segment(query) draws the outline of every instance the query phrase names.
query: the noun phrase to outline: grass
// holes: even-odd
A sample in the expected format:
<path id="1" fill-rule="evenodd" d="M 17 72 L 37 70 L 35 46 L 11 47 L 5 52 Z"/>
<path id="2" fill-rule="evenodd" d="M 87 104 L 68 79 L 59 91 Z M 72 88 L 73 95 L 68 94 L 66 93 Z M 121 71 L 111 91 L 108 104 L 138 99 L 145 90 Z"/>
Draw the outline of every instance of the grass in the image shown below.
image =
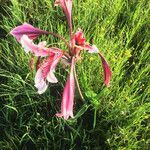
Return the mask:
<path id="1" fill-rule="evenodd" d="M 17 0 L 10 1 L 0 1 L 3 13 L 1 16 L 1 28 L 3 32 L 0 41 L 0 77 L 1 81 L 0 92 L 0 129 L 1 133 L 0 140 L 0 146 L 2 150 L 17 149 L 59 149 L 64 150 L 83 149 L 106 150 L 104 149 L 123 150 L 129 150 L 136 149 L 148 150 L 150 141 L 149 118 L 148 112 L 150 108 L 149 95 L 149 72 L 150 68 L 149 63 L 149 36 L 148 32 L 149 26 L 148 16 L 150 3 L 146 0 L 134 0 L 130 1 L 116 0 L 112 1 L 98 0 L 92 0 L 84 1 L 74 0 L 73 9 L 73 20 L 74 32 L 79 28 L 83 29 L 87 40 L 94 43 L 106 57 L 110 65 L 113 72 L 113 77 L 110 88 L 106 88 L 103 84 L 102 69 L 98 56 L 83 53 L 84 59 L 77 66 L 77 72 L 82 91 L 85 98 L 85 102 L 81 101 L 78 92 L 76 92 L 75 101 L 75 106 L 74 110 L 75 118 L 67 121 L 55 117 L 55 115 L 60 109 L 61 96 L 67 73 L 62 70 L 60 65 L 56 74 L 60 82 L 57 84 L 50 84 L 48 90 L 42 95 L 38 95 L 34 86 L 34 78 L 35 72 L 31 72 L 28 67 L 29 55 L 25 54 L 23 49 L 9 33 L 11 29 L 20 24 L 27 22 L 42 29 L 58 33 L 69 39 L 66 19 L 60 8 L 54 8 L 54 1 L 46 0 L 41 1 L 37 0 L 32 1 L 26 0 L 21 1 Z M 42 36 L 39 41 L 46 40 L 51 47 L 51 45 L 58 46 L 65 50 L 66 46 L 62 42 L 50 36 L 46 37 Z"/>

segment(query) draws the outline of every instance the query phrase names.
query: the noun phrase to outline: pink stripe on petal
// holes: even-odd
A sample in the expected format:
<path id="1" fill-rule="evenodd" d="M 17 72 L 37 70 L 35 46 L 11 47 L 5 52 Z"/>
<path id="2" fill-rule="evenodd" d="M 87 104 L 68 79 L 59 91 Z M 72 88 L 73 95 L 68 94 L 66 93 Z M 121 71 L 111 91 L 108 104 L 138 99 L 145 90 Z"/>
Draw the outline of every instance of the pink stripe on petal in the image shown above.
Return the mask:
<path id="1" fill-rule="evenodd" d="M 27 23 L 25 23 L 21 25 L 14 28 L 10 33 L 11 34 L 16 38 L 19 43 L 21 38 L 24 34 L 26 35 L 31 39 L 35 39 L 39 36 L 43 34 L 47 34 L 47 31 L 44 31 L 40 29 L 36 28 L 31 25 Z"/>
<path id="2" fill-rule="evenodd" d="M 48 85 L 46 84 L 46 80 L 52 83 L 54 83 L 58 82 L 58 81 L 54 74 L 55 69 L 59 61 L 63 55 L 63 52 L 60 50 L 55 48 L 51 48 L 51 51 L 49 57 L 43 61 L 42 65 L 40 67 L 37 71 L 35 77 L 35 86 L 38 90 L 38 93 L 42 93 L 46 90 Z M 43 85 L 40 85 L 41 84 Z"/>
<path id="3" fill-rule="evenodd" d="M 69 116 L 73 118 L 73 111 L 74 97 L 75 83 L 74 79 L 73 70 L 75 63 L 75 59 L 73 56 L 72 60 L 70 74 L 68 77 L 63 93 L 63 96 L 61 106 L 61 113 L 56 114 L 56 116 L 61 117 L 63 117 L 66 121 L 69 117 Z"/>
<path id="4" fill-rule="evenodd" d="M 102 64 L 104 71 L 104 77 L 106 86 L 109 87 L 110 85 L 110 81 L 112 77 L 112 73 L 108 64 L 104 57 L 103 58 L 102 54 L 99 53 L 100 59 L 101 57 Z"/>
<path id="5" fill-rule="evenodd" d="M 52 64 L 51 62 L 50 70 L 47 76 L 47 80 L 52 83 L 57 83 L 58 81 L 54 74 L 55 70 L 56 67 L 59 61 L 63 55 L 63 52 L 57 49 L 57 50 L 53 48 L 55 51 L 55 55 L 52 59 Z"/>
<path id="6" fill-rule="evenodd" d="M 51 67 L 52 70 L 56 70 L 55 69 L 59 61 L 62 57 L 63 56 L 63 52 L 62 51 L 58 49 L 52 48 L 52 49 L 55 54 L 54 59 L 53 57 L 53 61 Z"/>

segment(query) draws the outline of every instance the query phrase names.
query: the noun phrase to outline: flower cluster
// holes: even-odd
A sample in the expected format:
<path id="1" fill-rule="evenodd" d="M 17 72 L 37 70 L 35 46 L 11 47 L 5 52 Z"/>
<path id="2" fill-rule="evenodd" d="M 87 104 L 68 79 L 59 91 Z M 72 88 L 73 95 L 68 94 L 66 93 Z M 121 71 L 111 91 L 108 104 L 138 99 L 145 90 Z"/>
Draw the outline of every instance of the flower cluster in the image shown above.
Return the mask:
<path id="1" fill-rule="evenodd" d="M 56 116 L 61 117 L 62 117 L 66 120 L 70 117 L 74 118 L 73 117 L 74 92 L 75 90 L 75 73 L 74 71 L 76 63 L 80 58 L 81 53 L 84 49 L 85 50 L 90 53 L 96 53 L 100 56 L 102 63 L 102 64 L 104 71 L 104 77 L 105 83 L 107 87 L 109 86 L 112 75 L 110 68 L 107 62 L 98 49 L 95 45 L 90 45 L 86 40 L 83 33 L 80 29 L 75 33 L 73 35 L 72 28 L 72 20 L 71 16 L 72 8 L 72 1 L 74 0 L 56 0 L 55 2 L 55 6 L 60 6 L 63 10 L 67 18 L 69 29 L 70 34 L 70 38 L 69 42 L 63 37 L 57 34 L 39 29 L 34 27 L 31 25 L 27 23 L 25 23 L 21 25 L 16 27 L 10 32 L 17 40 L 22 46 L 24 49 L 26 53 L 30 53 L 34 56 L 38 57 L 36 65 L 35 86 L 37 89 L 39 94 L 41 94 L 45 92 L 48 87 L 48 83 L 57 83 L 58 81 L 55 75 L 56 66 L 60 60 L 61 59 L 65 60 L 70 67 L 70 73 L 68 76 L 66 84 L 63 93 L 62 101 L 61 106 L 61 112 L 56 114 Z M 46 47 L 46 41 L 40 42 L 39 44 L 35 44 L 34 41 L 37 38 L 41 35 L 48 35 L 50 34 L 59 38 L 64 41 L 68 48 L 68 53 L 58 48 L 54 47 Z"/>

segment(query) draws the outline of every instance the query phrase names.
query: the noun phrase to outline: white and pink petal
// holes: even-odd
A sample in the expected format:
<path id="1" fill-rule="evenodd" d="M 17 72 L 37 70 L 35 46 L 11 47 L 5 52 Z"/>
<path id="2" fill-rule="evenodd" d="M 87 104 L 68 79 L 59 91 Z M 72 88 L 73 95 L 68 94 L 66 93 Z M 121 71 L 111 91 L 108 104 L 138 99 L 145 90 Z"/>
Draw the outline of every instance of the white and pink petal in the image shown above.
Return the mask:
<path id="1" fill-rule="evenodd" d="M 48 86 L 48 85 L 45 80 L 42 79 L 39 83 L 35 84 L 35 86 L 38 90 L 38 93 L 41 94 L 42 94 L 47 90 Z"/>
<path id="2" fill-rule="evenodd" d="M 55 71 L 51 69 L 48 74 L 46 79 L 47 79 L 48 82 L 53 83 L 57 83 L 58 81 L 54 74 Z"/>
<path id="3" fill-rule="evenodd" d="M 88 50 L 89 53 L 99 53 L 99 51 L 97 47 L 95 46 L 97 45 L 93 45 L 91 46 L 87 44 L 86 46 L 85 44 L 85 49 Z"/>
<path id="4" fill-rule="evenodd" d="M 20 42 L 22 46 L 25 50 L 25 52 L 29 52 L 29 51 L 35 55 L 36 56 L 40 56 L 45 57 L 43 56 L 48 56 L 50 52 L 50 49 L 45 47 L 46 44 L 44 40 L 44 42 L 40 42 L 38 45 L 35 45 L 31 39 L 26 35 L 23 35 L 20 40 Z"/>

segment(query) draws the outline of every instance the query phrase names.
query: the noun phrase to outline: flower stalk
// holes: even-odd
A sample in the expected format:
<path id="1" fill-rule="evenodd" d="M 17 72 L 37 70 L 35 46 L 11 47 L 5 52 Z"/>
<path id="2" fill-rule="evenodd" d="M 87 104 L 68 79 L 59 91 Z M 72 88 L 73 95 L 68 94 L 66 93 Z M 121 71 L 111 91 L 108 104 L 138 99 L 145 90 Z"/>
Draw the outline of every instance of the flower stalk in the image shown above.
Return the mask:
<path id="1" fill-rule="evenodd" d="M 77 75 L 75 66 L 74 65 L 74 69 L 73 72 L 74 70 L 74 75 L 76 83 L 76 85 L 78 89 L 78 91 L 80 95 L 82 101 L 85 101 L 84 97 L 80 88 L 80 85 L 79 84 Z"/>

